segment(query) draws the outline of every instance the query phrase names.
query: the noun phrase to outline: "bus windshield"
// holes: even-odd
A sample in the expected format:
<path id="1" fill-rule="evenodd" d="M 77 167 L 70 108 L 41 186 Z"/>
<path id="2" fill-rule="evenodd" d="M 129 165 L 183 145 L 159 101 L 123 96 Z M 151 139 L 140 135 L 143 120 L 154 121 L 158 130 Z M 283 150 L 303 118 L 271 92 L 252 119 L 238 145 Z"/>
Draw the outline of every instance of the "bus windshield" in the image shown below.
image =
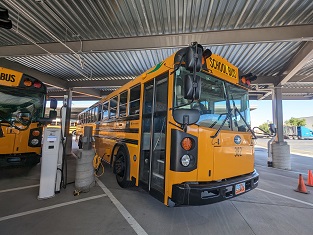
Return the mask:
<path id="1" fill-rule="evenodd" d="M 30 121 L 36 121 L 44 116 L 45 94 L 41 93 L 31 92 L 25 90 L 7 87 L 3 90 L 0 86 L 0 122 L 20 122 L 20 120 L 26 119 Z"/>
<path id="2" fill-rule="evenodd" d="M 186 100 L 183 96 L 183 79 L 186 74 L 191 73 L 182 67 L 176 71 L 175 76 L 174 99 L 174 107 L 185 109 L 197 109 L 200 113 L 200 118 L 196 125 L 210 128 L 245 132 L 249 131 L 250 119 L 248 91 L 232 84 L 199 71 L 197 75 L 201 77 L 201 90 L 200 99 L 196 101 Z"/>

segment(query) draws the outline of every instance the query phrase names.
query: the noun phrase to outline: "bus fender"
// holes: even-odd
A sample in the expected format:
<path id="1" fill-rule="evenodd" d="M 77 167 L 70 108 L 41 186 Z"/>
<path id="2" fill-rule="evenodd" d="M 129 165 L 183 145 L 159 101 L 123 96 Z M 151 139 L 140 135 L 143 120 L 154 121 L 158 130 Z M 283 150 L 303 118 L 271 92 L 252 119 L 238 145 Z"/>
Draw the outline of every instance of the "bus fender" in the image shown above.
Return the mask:
<path id="1" fill-rule="evenodd" d="M 121 148 L 125 151 L 126 155 L 126 170 L 127 180 L 130 181 L 130 160 L 128 148 L 126 144 L 124 143 L 116 143 L 114 147 L 112 153 L 111 162 L 110 164 L 113 168 L 113 173 L 116 174 L 116 173 L 113 166 L 114 166 L 115 159 L 117 155 L 119 149 Z"/>

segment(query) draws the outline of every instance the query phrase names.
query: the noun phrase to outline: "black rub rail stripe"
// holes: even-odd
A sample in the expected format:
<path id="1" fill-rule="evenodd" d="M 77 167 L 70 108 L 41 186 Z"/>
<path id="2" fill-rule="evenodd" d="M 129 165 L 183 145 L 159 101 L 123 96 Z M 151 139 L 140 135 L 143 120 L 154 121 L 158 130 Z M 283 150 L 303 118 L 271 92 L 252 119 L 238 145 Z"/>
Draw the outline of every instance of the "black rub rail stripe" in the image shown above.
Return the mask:
<path id="1" fill-rule="evenodd" d="M 125 143 L 134 144 L 134 145 L 138 145 L 138 140 L 123 138 L 108 136 L 98 135 L 94 135 L 94 137 L 99 138 L 110 139 Z"/>
<path id="2" fill-rule="evenodd" d="M 113 118 L 106 120 L 101 121 L 104 123 L 109 123 L 119 121 L 126 121 L 135 120 L 139 120 L 139 115 L 131 115 L 133 116 L 121 117 L 117 118 Z"/>
<path id="3" fill-rule="evenodd" d="M 96 131 L 114 132 L 119 132 L 134 133 L 139 133 L 139 129 L 137 128 L 130 128 L 118 129 L 100 128 L 102 127 L 98 128 L 97 127 Z"/>

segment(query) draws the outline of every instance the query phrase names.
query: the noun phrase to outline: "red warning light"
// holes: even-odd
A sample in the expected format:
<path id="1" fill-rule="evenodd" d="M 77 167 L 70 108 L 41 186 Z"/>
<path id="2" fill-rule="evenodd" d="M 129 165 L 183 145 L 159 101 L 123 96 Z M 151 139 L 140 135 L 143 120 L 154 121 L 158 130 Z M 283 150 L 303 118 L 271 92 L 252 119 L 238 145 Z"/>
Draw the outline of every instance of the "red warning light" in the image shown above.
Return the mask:
<path id="1" fill-rule="evenodd" d="M 35 83 L 34 81 L 34 87 L 37 88 L 41 88 L 42 84 L 40 82 L 36 81 Z"/>

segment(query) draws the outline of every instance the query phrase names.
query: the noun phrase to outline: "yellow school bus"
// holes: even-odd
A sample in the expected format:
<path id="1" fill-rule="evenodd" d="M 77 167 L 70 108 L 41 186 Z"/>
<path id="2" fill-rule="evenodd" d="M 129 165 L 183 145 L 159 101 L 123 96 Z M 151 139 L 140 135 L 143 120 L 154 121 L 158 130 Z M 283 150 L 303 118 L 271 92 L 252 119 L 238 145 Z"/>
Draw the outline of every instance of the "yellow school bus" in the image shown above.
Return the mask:
<path id="1" fill-rule="evenodd" d="M 190 46 L 181 49 L 174 54 L 120 88 L 79 114 L 79 130 L 88 125 L 92 126 L 96 152 L 103 160 L 111 165 L 116 176 L 117 183 L 122 187 L 140 186 L 146 190 L 153 196 L 168 206 L 189 205 L 204 205 L 232 198 L 252 190 L 258 185 L 259 176 L 254 167 L 254 135 L 250 127 L 250 112 L 248 94 L 248 86 L 251 79 L 256 79 L 251 74 L 240 76 L 237 68 L 222 57 L 211 53 L 209 49 L 204 50 L 202 46 L 193 42 Z"/>
<path id="2" fill-rule="evenodd" d="M 74 135 L 76 135 L 76 128 L 77 124 L 76 120 L 70 120 L 69 133 L 69 134 Z M 62 126 L 62 122 L 60 118 L 58 118 L 56 119 L 51 121 L 51 123 L 47 126 L 51 127 L 53 127 L 60 128 Z"/>
<path id="3" fill-rule="evenodd" d="M 40 160 L 41 154 L 41 145 L 44 121 L 44 116 L 46 101 L 46 87 L 42 82 L 35 78 L 14 70 L 0 67 L 0 166 L 31 165 L 37 164 Z"/>

